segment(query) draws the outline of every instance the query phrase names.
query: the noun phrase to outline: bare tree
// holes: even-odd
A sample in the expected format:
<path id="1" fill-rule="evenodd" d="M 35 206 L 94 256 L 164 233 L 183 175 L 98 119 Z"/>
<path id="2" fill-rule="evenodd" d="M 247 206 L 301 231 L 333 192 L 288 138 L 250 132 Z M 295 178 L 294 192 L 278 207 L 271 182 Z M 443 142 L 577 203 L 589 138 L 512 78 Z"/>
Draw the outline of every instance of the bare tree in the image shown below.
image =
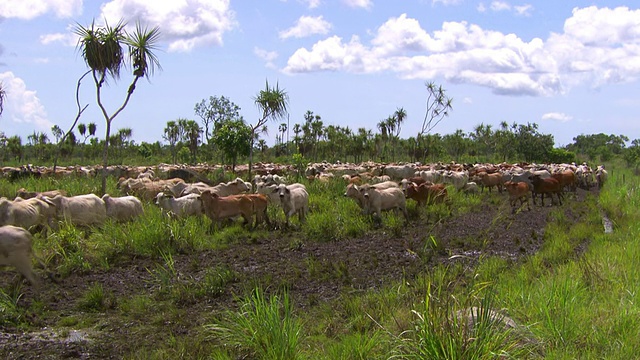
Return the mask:
<path id="1" fill-rule="evenodd" d="M 425 83 L 428 93 L 426 103 L 426 111 L 422 126 L 420 131 L 416 137 L 416 150 L 420 148 L 421 142 L 425 136 L 431 132 L 444 118 L 449 116 L 449 113 L 452 109 L 452 103 L 453 99 L 447 96 L 444 89 L 441 85 L 437 85 L 433 82 L 427 82 Z M 427 154 L 425 152 L 422 157 L 426 158 Z"/>

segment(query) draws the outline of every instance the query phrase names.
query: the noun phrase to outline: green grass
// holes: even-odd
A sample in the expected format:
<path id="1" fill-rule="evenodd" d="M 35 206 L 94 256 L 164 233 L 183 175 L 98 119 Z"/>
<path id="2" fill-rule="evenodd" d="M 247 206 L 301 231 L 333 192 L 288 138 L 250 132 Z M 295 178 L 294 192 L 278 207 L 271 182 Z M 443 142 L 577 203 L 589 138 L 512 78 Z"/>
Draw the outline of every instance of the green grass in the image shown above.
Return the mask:
<path id="1" fill-rule="evenodd" d="M 300 347 L 302 324 L 299 319 L 294 316 L 293 309 L 289 296 L 286 291 L 278 295 L 267 296 L 262 289 L 255 289 L 250 296 L 243 300 L 241 307 L 238 312 L 229 311 L 219 324 L 212 324 L 207 326 L 213 339 L 220 340 L 227 346 L 236 346 L 245 352 L 257 358 L 264 359 L 284 360 L 289 359 L 300 359 Z"/>
<path id="2" fill-rule="evenodd" d="M 207 358 L 218 359 L 250 358 L 307 359 L 508 358 L 541 358 L 632 359 L 640 347 L 639 260 L 640 256 L 640 179 L 623 168 L 611 168 L 609 181 L 598 197 L 590 196 L 582 203 L 566 198 L 563 206 L 552 209 L 540 251 L 517 262 L 497 257 L 482 257 L 470 267 L 452 259 L 448 265 L 432 266 L 432 256 L 446 254 L 448 245 L 425 232 L 422 249 L 414 250 L 427 266 L 421 275 L 371 289 L 361 289 L 352 281 L 347 263 L 308 256 L 302 269 L 318 279 L 340 280 L 346 290 L 336 299 L 325 301 L 311 293 L 301 309 L 296 307 L 286 291 L 273 292 L 296 284 L 272 277 L 249 279 L 227 267 L 202 268 L 199 261 L 186 265 L 176 263 L 177 256 L 232 247 L 237 243 L 255 244 L 280 232 L 292 252 L 310 242 L 339 242 L 373 232 L 401 238 L 406 234 L 403 215 L 384 213 L 379 229 L 369 216 L 363 216 L 354 201 L 343 197 L 345 184 L 340 181 L 305 183 L 309 189 L 311 210 L 304 225 L 294 219 L 291 229 L 249 230 L 236 223 L 212 231 L 206 218 L 169 219 L 154 205 L 145 203 L 145 214 L 134 222 L 119 224 L 108 222 L 100 228 L 82 229 L 64 224 L 46 236 L 35 235 L 34 250 L 59 277 L 107 270 L 144 258 L 150 280 L 143 292 L 116 299 L 105 284 L 90 284 L 79 298 L 73 300 L 79 314 L 61 314 L 46 309 L 47 299 L 25 299 L 23 285 L 12 285 L 0 290 L 0 326 L 28 328 L 45 326 L 69 328 L 131 324 L 140 338 L 154 338 L 153 346 L 134 348 L 126 358 L 139 359 Z M 450 189 L 447 203 L 418 208 L 409 200 L 410 220 L 431 226 L 487 204 L 499 207 L 499 215 L 488 226 L 510 220 L 510 209 L 503 194 L 466 195 Z M 64 189 L 73 195 L 97 191 L 100 179 L 71 178 L 62 180 L 44 179 L 12 183 L 0 179 L 0 195 L 12 197 L 19 187 L 37 190 Z M 202 322 L 211 326 L 180 323 L 187 310 L 214 302 L 231 291 L 237 296 L 236 307 L 204 312 Z M 606 214 L 614 224 L 614 233 L 604 235 L 600 214 Z M 159 336 L 158 329 L 165 329 L 169 324 L 191 328 L 188 335 L 173 333 L 173 327 Z M 280 224 L 285 220 L 281 209 L 270 207 L 270 215 Z M 518 326 L 505 328 L 503 319 L 507 314 Z M 467 309 L 474 308 L 473 326 L 469 326 Z M 114 179 L 108 183 L 109 192 L 117 195 Z M 466 246 L 482 247 L 482 239 L 477 241 Z M 578 214 L 583 216 L 581 223 L 574 222 Z"/>

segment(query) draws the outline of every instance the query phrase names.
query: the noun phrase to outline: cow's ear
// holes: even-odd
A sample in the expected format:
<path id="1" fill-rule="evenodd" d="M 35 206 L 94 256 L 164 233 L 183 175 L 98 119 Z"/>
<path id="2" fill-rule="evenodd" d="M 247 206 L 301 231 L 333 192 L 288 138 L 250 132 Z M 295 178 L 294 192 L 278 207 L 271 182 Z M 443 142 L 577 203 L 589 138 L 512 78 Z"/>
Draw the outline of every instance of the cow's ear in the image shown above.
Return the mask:
<path id="1" fill-rule="evenodd" d="M 289 188 L 285 188 L 286 193 L 290 193 L 290 189 Z"/>

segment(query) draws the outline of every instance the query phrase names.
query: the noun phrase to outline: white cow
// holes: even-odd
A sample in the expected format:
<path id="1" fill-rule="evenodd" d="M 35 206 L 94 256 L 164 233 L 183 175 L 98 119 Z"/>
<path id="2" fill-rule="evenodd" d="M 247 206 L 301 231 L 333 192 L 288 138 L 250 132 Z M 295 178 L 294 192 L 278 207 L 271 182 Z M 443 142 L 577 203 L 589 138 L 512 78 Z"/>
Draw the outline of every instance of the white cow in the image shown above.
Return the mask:
<path id="1" fill-rule="evenodd" d="M 0 266 L 14 266 L 33 286 L 38 286 L 39 282 L 34 273 L 31 265 L 32 261 L 31 257 L 32 253 L 32 236 L 26 229 L 19 227 L 10 225 L 0 226 Z"/>
<path id="2" fill-rule="evenodd" d="M 293 215 L 297 213 L 300 222 L 304 223 L 309 204 L 309 196 L 306 190 L 302 184 L 298 184 L 303 186 L 298 186 L 291 188 L 281 183 L 276 190 L 278 192 L 283 210 L 286 218 L 286 225 L 289 226 L 289 218 Z M 291 184 L 290 186 L 297 184 Z"/>
<path id="3" fill-rule="evenodd" d="M 32 198 L 25 200 L 19 197 L 11 201 L 5 198 L 0 199 L 0 226 L 5 225 L 12 225 L 24 228 L 29 230 L 32 226 L 47 225 L 51 227 L 55 227 L 56 209 L 55 205 L 50 202 L 46 197 L 38 198 Z"/>
<path id="4" fill-rule="evenodd" d="M 179 217 L 194 216 L 203 215 L 203 206 L 200 194 L 189 194 L 179 198 L 175 198 L 167 194 L 161 192 L 156 197 L 156 204 L 164 210 L 172 214 L 172 216 Z"/>
<path id="5" fill-rule="evenodd" d="M 101 197 L 105 204 L 107 217 L 111 218 L 116 221 L 130 221 L 144 213 L 142 202 L 137 197 L 133 196 L 112 197 L 108 194 L 106 194 Z"/>
<path id="6" fill-rule="evenodd" d="M 408 222 L 408 214 L 406 208 L 406 200 L 404 192 L 399 188 L 378 189 L 372 186 L 364 186 L 359 189 L 364 198 L 364 210 L 365 214 L 375 213 L 379 219 L 381 216 L 381 212 L 393 209 L 400 210 Z"/>
<path id="7" fill-rule="evenodd" d="M 63 219 L 74 225 L 85 226 L 103 225 L 107 217 L 105 204 L 103 200 L 94 194 L 86 194 L 69 197 L 58 195 L 49 200 L 56 205 L 58 217 Z"/>

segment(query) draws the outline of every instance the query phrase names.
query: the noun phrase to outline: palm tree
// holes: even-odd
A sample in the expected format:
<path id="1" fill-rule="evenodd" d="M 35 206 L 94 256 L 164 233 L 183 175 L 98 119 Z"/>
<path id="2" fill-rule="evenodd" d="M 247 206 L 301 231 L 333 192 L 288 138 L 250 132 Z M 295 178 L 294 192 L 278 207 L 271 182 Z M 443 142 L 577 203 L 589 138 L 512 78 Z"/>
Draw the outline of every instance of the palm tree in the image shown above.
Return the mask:
<path id="1" fill-rule="evenodd" d="M 261 112 L 262 116 L 255 125 L 251 126 L 251 138 L 249 158 L 249 178 L 251 178 L 252 163 L 253 157 L 253 147 L 257 130 L 264 127 L 268 120 L 284 120 L 288 114 L 288 108 L 289 98 L 287 93 L 284 89 L 280 89 L 277 82 L 276 87 L 270 87 L 267 80 L 265 89 L 260 91 L 254 99 L 254 102 Z"/>
<path id="2" fill-rule="evenodd" d="M 0 116 L 2 115 L 4 108 L 4 102 L 6 99 L 6 91 L 2 82 L 0 82 Z"/>
<path id="3" fill-rule="evenodd" d="M 78 46 L 87 65 L 92 73 L 97 92 L 97 102 L 106 122 L 106 129 L 103 153 L 102 193 L 106 193 L 106 181 L 108 161 L 108 148 L 112 121 L 127 105 L 139 79 L 143 77 L 148 77 L 153 74 L 156 68 L 161 69 L 158 59 L 154 53 L 157 48 L 157 43 L 160 37 L 159 27 L 155 27 L 151 29 L 143 28 L 138 22 L 132 34 L 126 31 L 124 22 L 120 21 L 113 27 L 106 24 L 102 27 L 97 27 L 94 22 L 88 27 L 77 24 L 74 31 L 80 38 Z M 101 92 L 107 78 L 119 79 L 121 68 L 130 64 L 134 78 L 129 86 L 123 103 L 116 111 L 109 115 L 102 102 Z M 128 56 L 125 56 L 124 46 L 128 48 Z"/>

